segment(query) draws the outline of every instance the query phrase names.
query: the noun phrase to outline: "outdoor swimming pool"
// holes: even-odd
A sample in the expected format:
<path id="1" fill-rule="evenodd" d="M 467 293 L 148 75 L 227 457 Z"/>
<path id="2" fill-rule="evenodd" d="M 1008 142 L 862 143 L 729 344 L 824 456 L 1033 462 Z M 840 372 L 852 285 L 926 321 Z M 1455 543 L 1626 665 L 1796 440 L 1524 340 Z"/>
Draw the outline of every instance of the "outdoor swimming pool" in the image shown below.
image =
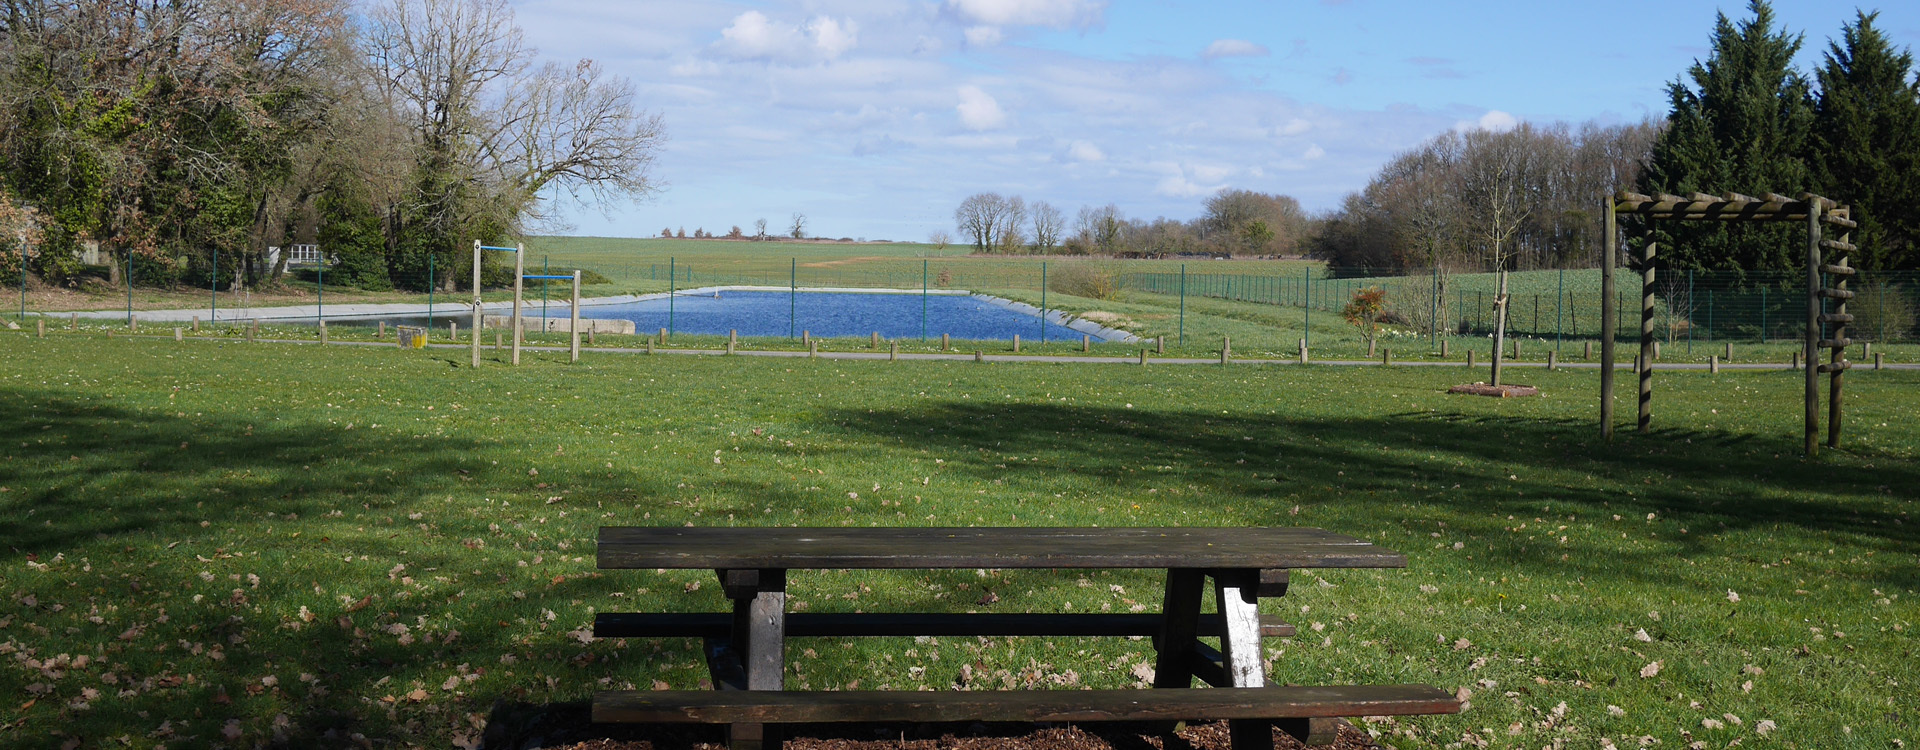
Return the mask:
<path id="1" fill-rule="evenodd" d="M 762 337 L 798 336 L 804 330 L 817 337 L 865 337 L 875 332 L 888 339 L 949 336 L 965 340 L 1009 340 L 1017 335 L 1030 342 L 1042 339 L 1042 319 L 974 296 L 873 293 L 722 291 L 716 296 L 714 292 L 682 293 L 670 301 L 666 297 L 622 304 L 582 306 L 582 317 L 631 320 L 642 333 L 669 328 L 678 333 L 724 335 L 736 329 L 741 336 Z M 1046 321 L 1044 336 L 1047 340 L 1077 340 L 1091 334 L 1096 342 L 1111 339 Z"/>

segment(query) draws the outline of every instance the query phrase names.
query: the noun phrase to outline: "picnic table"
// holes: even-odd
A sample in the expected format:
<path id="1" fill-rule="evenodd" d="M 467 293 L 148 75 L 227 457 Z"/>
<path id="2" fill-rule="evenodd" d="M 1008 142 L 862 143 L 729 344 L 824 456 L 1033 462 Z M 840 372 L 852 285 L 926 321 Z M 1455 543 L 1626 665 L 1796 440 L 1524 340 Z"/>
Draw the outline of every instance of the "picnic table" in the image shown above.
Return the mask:
<path id="1" fill-rule="evenodd" d="M 595 616 L 595 637 L 702 637 L 715 691 L 602 691 L 592 701 L 595 722 L 691 722 L 728 724 L 734 749 L 778 748 L 780 724 L 833 722 L 1072 721 L 1228 719 L 1235 749 L 1271 747 L 1274 725 L 1313 745 L 1331 741 L 1334 717 L 1458 713 L 1461 703 L 1443 689 L 1417 685 L 1267 686 L 1260 638 L 1293 635 L 1293 626 L 1258 612 L 1259 598 L 1285 595 L 1291 568 L 1404 568 L 1405 555 L 1358 539 L 1313 528 L 795 528 L 601 527 L 596 561 L 600 569 L 715 569 L 733 611 L 712 613 L 602 613 Z M 1153 690 L 961 691 L 787 691 L 784 684 L 785 654 L 789 637 L 922 636 L 1152 636 L 1156 651 Z M 1166 571 L 1163 605 L 1158 613 L 787 613 L 785 600 L 788 571 L 840 569 L 891 570 L 976 569 L 1157 569 Z M 1215 612 L 1201 611 L 1207 579 L 1213 580 Z M 1218 689 L 1192 689 L 1196 678 Z M 1219 637 L 1217 650 L 1201 637 Z"/>

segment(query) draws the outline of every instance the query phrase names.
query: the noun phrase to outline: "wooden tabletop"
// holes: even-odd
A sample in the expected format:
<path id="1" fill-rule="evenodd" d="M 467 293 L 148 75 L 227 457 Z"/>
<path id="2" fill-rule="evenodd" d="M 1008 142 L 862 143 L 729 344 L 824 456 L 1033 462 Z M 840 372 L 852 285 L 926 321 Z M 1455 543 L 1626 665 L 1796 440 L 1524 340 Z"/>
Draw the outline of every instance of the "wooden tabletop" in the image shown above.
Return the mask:
<path id="1" fill-rule="evenodd" d="M 1358 539 L 1314 528 L 1292 527 L 1148 528 L 801 527 L 601 527 L 596 565 L 602 569 L 678 568 L 687 569 L 1176 568 L 1386 568 L 1406 566 L 1405 555 Z"/>

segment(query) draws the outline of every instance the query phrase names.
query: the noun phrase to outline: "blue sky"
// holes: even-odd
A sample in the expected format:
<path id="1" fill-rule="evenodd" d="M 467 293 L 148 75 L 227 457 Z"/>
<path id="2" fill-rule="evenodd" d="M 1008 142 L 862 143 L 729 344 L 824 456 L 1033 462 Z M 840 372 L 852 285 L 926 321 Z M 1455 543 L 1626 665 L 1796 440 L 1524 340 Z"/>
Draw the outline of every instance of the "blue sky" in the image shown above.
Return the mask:
<path id="1" fill-rule="evenodd" d="M 519 23 L 547 59 L 593 58 L 637 83 L 642 106 L 664 116 L 669 138 L 654 170 L 665 189 L 637 205 L 563 210 L 569 235 L 652 236 L 663 227 L 724 231 L 762 218 L 781 229 L 795 211 L 806 214 L 813 235 L 922 241 L 935 229 L 952 229 L 952 209 L 972 192 L 992 191 L 1048 201 L 1070 216 L 1081 206 L 1115 203 L 1130 217 L 1191 219 L 1207 194 L 1229 187 L 1293 195 L 1311 210 L 1331 209 L 1393 155 L 1449 128 L 1508 127 L 1515 121 L 1626 122 L 1666 113 L 1664 86 L 1704 53 L 1717 9 L 1745 19 L 1745 3 L 1395 2 L 1364 0 L 1181 3 L 1084 0 L 801 0 L 794 2 L 515 0 Z M 1855 8 L 1833 2 L 1778 2 L 1775 10 L 1786 29 L 1806 34 L 1801 67 L 1809 70 Z M 1883 5 L 1878 25 L 1900 46 L 1920 47 L 1920 2 Z"/>

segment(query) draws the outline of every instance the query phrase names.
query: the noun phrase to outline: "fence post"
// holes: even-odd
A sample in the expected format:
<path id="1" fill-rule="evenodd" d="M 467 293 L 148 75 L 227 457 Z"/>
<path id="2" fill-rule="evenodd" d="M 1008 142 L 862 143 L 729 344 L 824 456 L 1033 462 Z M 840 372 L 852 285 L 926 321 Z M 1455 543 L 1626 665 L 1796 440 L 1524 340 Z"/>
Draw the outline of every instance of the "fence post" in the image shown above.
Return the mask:
<path id="1" fill-rule="evenodd" d="M 577 269 L 572 272 L 572 301 L 570 307 L 570 362 L 578 362 L 580 354 L 580 297 L 581 271 Z"/>
<path id="2" fill-rule="evenodd" d="M 1565 269 L 1561 268 L 1558 273 L 1558 289 L 1556 295 L 1556 329 L 1555 350 L 1556 354 L 1561 348 L 1563 336 L 1564 300 L 1565 296 L 1564 279 Z"/>
<path id="3" fill-rule="evenodd" d="M 674 319 L 677 276 L 676 259 L 670 256 L 669 312 L 668 327 L 669 334 L 674 327 Z"/>
<path id="4" fill-rule="evenodd" d="M 1047 279 L 1047 264 L 1044 260 L 1041 265 L 1041 295 L 1040 318 L 1040 341 L 1043 345 L 1046 342 Z"/>
<path id="5" fill-rule="evenodd" d="M 921 340 L 925 341 L 928 337 L 927 318 L 928 320 L 928 261 L 923 259 L 922 279 L 923 295 L 922 303 Z"/>
<path id="6" fill-rule="evenodd" d="M 1302 364 L 1306 361 L 1305 351 L 1310 344 L 1310 331 L 1312 304 L 1312 289 L 1311 270 L 1309 269 L 1303 272 L 1303 297 L 1305 301 L 1303 307 L 1304 311 L 1302 349 Z"/>

